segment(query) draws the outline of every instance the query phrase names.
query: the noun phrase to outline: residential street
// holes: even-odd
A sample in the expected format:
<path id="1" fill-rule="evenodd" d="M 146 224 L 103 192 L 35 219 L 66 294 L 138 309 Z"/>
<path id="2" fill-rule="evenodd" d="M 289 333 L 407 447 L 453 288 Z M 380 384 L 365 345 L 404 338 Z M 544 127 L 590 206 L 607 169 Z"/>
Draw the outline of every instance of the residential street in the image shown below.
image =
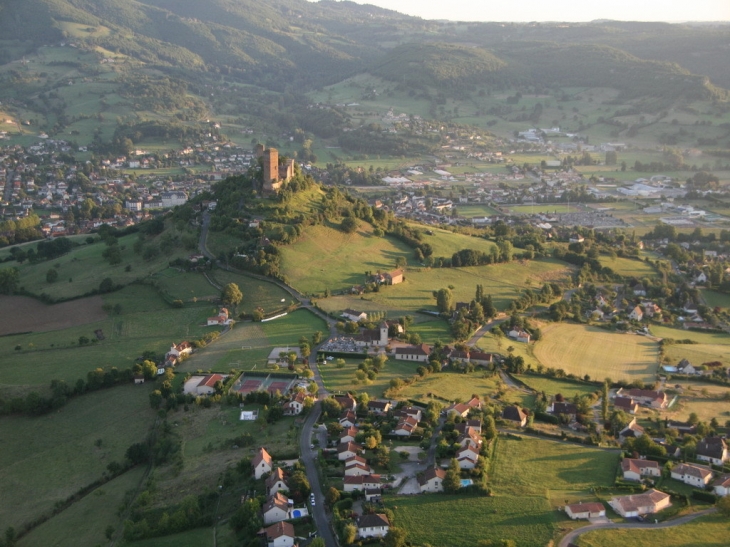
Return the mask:
<path id="1" fill-rule="evenodd" d="M 339 547 L 328 519 L 325 507 L 325 502 L 315 462 L 320 450 L 314 450 L 310 449 L 311 439 L 314 426 L 321 413 L 321 403 L 318 401 L 312 409 L 306 419 L 301 431 L 300 442 L 300 448 L 301 460 L 305 467 L 307 477 L 310 483 L 311 490 L 314 494 L 315 498 L 315 506 L 310 508 L 317 529 L 318 535 L 324 540 L 326 547 Z"/>

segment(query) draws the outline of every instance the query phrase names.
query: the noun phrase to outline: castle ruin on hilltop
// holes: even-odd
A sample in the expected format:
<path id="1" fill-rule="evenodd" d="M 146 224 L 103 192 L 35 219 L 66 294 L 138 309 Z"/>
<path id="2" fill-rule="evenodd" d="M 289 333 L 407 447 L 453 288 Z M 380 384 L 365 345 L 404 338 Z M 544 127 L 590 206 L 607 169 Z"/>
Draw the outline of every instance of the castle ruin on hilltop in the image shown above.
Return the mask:
<path id="1" fill-rule="evenodd" d="M 294 159 L 288 159 L 285 161 L 280 161 L 278 150 L 274 148 L 267 148 L 262 144 L 256 144 L 255 153 L 256 158 L 262 158 L 263 174 L 263 193 L 273 193 L 278 191 L 284 183 L 290 181 L 294 174 Z"/>

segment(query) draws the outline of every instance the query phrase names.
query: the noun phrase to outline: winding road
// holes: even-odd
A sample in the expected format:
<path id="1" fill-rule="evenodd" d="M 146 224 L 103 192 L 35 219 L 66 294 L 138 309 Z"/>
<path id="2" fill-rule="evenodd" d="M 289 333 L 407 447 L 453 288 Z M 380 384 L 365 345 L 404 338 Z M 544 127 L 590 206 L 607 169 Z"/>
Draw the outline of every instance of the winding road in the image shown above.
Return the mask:
<path id="1" fill-rule="evenodd" d="M 317 421 L 321 414 L 321 399 L 326 398 L 328 394 L 318 368 L 317 353 L 320 346 L 313 348 L 309 357 L 309 365 L 314 374 L 314 379 L 318 387 L 318 399 L 306 418 L 302 427 L 299 441 L 301 458 L 311 490 L 315 497 L 315 506 L 309 507 L 319 535 L 324 541 L 326 547 L 335 547 L 339 546 L 325 508 L 325 502 L 316 462 L 318 455 L 318 450 L 310 448 L 311 440 Z M 200 252 L 221 268 L 236 273 L 275 284 L 287 292 L 301 304 L 301 306 L 326 321 L 330 330 L 330 335 L 336 335 L 336 321 L 312 305 L 311 301 L 291 287 L 275 279 L 248 272 L 238 270 L 222 263 L 207 249 L 207 241 L 210 219 L 210 215 L 206 212 L 203 216 L 199 245 Z"/>
<path id="2" fill-rule="evenodd" d="M 563 537 L 557 547 L 568 547 L 575 539 L 581 535 L 595 530 L 614 529 L 646 529 L 650 530 L 668 528 L 684 524 L 702 516 L 715 512 L 714 508 L 701 511 L 672 520 L 656 524 L 636 522 L 630 523 L 606 523 L 590 525 L 573 531 Z"/>

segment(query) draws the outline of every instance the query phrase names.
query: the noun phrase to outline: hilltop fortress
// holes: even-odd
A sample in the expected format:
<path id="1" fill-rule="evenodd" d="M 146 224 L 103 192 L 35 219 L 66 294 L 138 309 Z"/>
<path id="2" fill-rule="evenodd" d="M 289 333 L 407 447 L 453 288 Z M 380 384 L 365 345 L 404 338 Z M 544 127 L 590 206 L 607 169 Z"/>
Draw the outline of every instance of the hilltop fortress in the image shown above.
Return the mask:
<path id="1" fill-rule="evenodd" d="M 294 159 L 289 159 L 285 161 L 280 161 L 278 150 L 274 148 L 267 149 L 263 144 L 256 144 L 255 153 L 256 158 L 262 158 L 263 174 L 263 193 L 270 193 L 276 192 L 281 188 L 284 183 L 290 181 L 294 174 Z"/>

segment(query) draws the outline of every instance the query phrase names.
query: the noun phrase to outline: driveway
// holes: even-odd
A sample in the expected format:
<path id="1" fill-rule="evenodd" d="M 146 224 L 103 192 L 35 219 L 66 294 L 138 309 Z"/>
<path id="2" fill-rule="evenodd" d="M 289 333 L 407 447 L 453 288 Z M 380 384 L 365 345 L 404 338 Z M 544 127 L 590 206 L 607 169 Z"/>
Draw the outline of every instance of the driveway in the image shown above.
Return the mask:
<path id="1" fill-rule="evenodd" d="M 642 522 L 610 523 L 593 524 L 573 531 L 569 533 L 561 539 L 558 547 L 568 547 L 579 536 L 585 533 L 596 530 L 611 529 L 639 528 L 640 529 L 659 529 L 668 528 L 684 524 L 702 516 L 704 516 L 716 511 L 716 509 L 712 508 L 664 522 L 656 524 L 651 524 Z"/>

